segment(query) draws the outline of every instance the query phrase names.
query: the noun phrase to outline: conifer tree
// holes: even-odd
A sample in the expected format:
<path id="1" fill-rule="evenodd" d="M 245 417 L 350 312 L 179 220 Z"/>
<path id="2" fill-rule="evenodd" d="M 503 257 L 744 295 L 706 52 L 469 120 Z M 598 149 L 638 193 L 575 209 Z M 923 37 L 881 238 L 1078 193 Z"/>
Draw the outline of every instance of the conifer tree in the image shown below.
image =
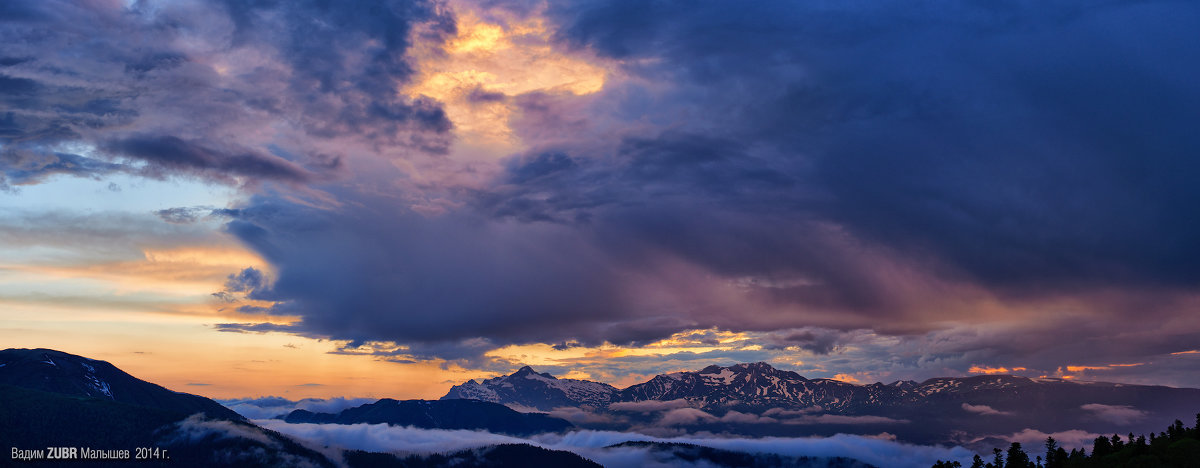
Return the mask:
<path id="1" fill-rule="evenodd" d="M 1097 458 L 1102 457 L 1110 453 L 1112 448 L 1110 440 L 1105 436 L 1101 435 L 1095 439 L 1092 453 L 1092 457 Z"/>
<path id="2" fill-rule="evenodd" d="M 1045 468 L 1059 468 L 1060 465 L 1057 463 L 1057 459 L 1059 447 L 1057 443 L 1053 437 L 1048 437 L 1046 440 L 1044 445 L 1046 450 L 1045 459 Z"/>
<path id="3" fill-rule="evenodd" d="M 1007 461 L 1003 468 L 1027 468 L 1032 464 L 1027 454 L 1023 450 L 1020 443 L 1016 442 L 1012 442 L 1007 452 Z"/>

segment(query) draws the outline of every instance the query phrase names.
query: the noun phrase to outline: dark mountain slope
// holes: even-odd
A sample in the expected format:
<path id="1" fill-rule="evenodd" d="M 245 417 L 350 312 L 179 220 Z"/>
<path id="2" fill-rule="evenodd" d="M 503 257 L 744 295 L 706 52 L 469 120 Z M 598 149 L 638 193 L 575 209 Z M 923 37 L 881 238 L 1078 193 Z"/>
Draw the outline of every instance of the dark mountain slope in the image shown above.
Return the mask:
<path id="1" fill-rule="evenodd" d="M 172 391 L 157 385 L 137 379 L 108 363 L 49 349 L 5 349 L 0 352 L 0 385 L 9 385 L 67 395 L 91 397 L 164 410 L 186 415 L 202 413 L 211 418 L 243 420 L 242 416 L 208 398 Z"/>
<path id="2" fill-rule="evenodd" d="M 0 384 L 0 441 L 14 448 L 43 450 L 47 447 L 86 447 L 103 451 L 127 451 L 129 457 L 137 456 L 137 447 L 159 448 L 159 458 L 150 459 L 102 460 L 77 459 L 70 466 L 106 467 L 146 466 L 197 467 L 221 466 L 226 467 L 294 466 L 329 467 L 336 466 L 324 456 L 302 446 L 288 438 L 240 420 L 217 420 L 205 418 L 199 414 L 191 417 L 179 412 L 91 397 L 69 395 Z M 36 465 L 55 466 L 50 461 L 37 461 Z"/>
<path id="3" fill-rule="evenodd" d="M 291 423 L 325 423 L 348 424 L 366 423 L 373 424 L 386 423 L 391 425 L 408 426 L 429 429 L 480 429 L 498 433 L 521 435 L 549 432 L 557 432 L 569 429 L 573 426 L 564 420 L 537 413 L 520 413 L 500 404 L 473 400 L 404 400 L 382 399 L 377 402 L 346 409 L 339 413 L 315 413 L 304 410 L 296 410 L 284 417 L 285 421 Z"/>

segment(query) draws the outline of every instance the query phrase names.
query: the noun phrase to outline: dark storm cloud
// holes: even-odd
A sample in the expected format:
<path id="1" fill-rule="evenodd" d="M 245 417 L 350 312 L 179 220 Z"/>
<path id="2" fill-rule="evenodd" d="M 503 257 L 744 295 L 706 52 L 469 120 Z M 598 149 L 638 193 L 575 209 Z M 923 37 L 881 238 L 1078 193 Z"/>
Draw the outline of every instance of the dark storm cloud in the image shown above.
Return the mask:
<path id="1" fill-rule="evenodd" d="M 417 144 L 429 150 L 444 150 L 443 142 L 404 132 L 409 128 L 438 133 L 450 130 L 451 124 L 438 104 L 424 100 L 409 101 L 397 95 L 397 86 L 412 77 L 413 69 L 406 56 L 415 22 L 428 22 L 430 26 L 422 32 L 426 38 L 440 37 L 455 31 L 453 19 L 439 13 L 432 2 L 387 1 L 355 3 L 313 1 L 278 5 L 273 2 L 227 1 L 226 7 L 235 25 L 234 44 L 260 41 L 276 44 L 296 74 L 289 79 L 288 86 L 305 111 L 299 118 L 309 134 L 325 137 L 349 135 L 367 139 L 378 145 Z M 271 107 L 279 102 L 266 102 Z"/>
<path id="2" fill-rule="evenodd" d="M 44 2 L 11 2 L 0 21 L 0 140 L 5 156 L 0 166 L 9 185 L 37 183 L 53 173 L 97 177 L 119 170 L 156 178 L 182 175 L 223 182 L 272 180 L 297 183 L 326 178 L 340 166 L 340 156 L 323 152 L 318 146 L 330 141 L 363 145 L 387 155 L 417 146 L 426 151 L 443 151 L 450 124 L 437 102 L 406 99 L 396 91 L 414 73 L 407 54 L 413 34 L 432 41 L 454 30 L 454 21 L 428 2 L 239 2 L 194 4 L 137 2 L 126 8 L 115 2 Z M 37 154 L 40 162 L 25 156 L 14 162 L 14 152 Z M 80 156 L 61 151 L 68 146 L 86 151 Z M 279 143 L 263 138 L 276 133 Z"/>
<path id="3" fill-rule="evenodd" d="M 677 93 L 665 99 L 692 98 L 714 114 L 709 121 L 717 135 L 779 148 L 781 156 L 756 162 L 739 157 L 735 168 L 768 170 L 769 180 L 797 180 L 827 196 L 799 211 L 840 223 L 865 239 L 936 257 L 951 274 L 1020 294 L 1111 284 L 1143 283 L 1194 286 L 1200 278 L 1199 224 L 1186 214 L 1200 201 L 1200 190 L 1190 181 L 1200 174 L 1200 138 L 1194 130 L 1200 93 L 1191 77 L 1200 72 L 1200 49 L 1186 39 L 1200 22 L 1200 7 L 1176 2 L 1022 2 L 996 6 L 959 2 L 754 2 L 732 15 L 724 5 L 595 1 L 555 5 L 563 39 L 624 61 L 630 71 L 653 79 L 682 80 Z M 703 194 L 752 188 L 763 179 L 725 173 L 727 180 L 698 179 L 678 189 Z M 687 151 L 692 172 L 711 164 L 710 151 Z M 750 197 L 750 203 L 765 201 L 761 190 Z M 653 149 L 667 161 L 670 147 Z"/>
<path id="4" fill-rule="evenodd" d="M 295 205 L 284 200 L 259 197 L 228 225 L 228 230 L 265 256 L 277 273 L 269 290 L 256 289 L 255 298 L 278 301 L 274 313 L 302 316 L 299 328 L 345 340 L 425 342 L 431 351 L 446 354 L 456 349 L 483 352 L 458 341 L 469 338 L 486 337 L 496 340 L 491 345 L 556 337 L 585 339 L 594 344 L 606 339 L 599 332 L 585 333 L 590 326 L 602 330 L 622 315 L 622 299 L 613 267 L 565 227 L 553 225 L 530 225 L 455 214 L 428 219 L 401 207 L 380 203 L 364 203 L 360 194 L 342 193 L 338 198 L 348 203 L 335 211 Z M 459 343 L 440 349 L 438 342 Z"/>
<path id="5" fill-rule="evenodd" d="M 768 333 L 764 338 L 762 346 L 768 349 L 786 349 L 790 347 L 797 347 L 819 355 L 827 355 L 834 351 L 841 343 L 844 338 L 843 334 L 832 330 L 782 330 Z"/>
<path id="6" fill-rule="evenodd" d="M 1043 370 L 1076 360 L 1089 364 L 1119 353 L 1087 354 L 1089 347 L 1123 349 L 1130 360 L 1184 350 L 1200 324 L 1177 319 L 1174 333 L 1165 335 L 1151 322 L 1134 334 L 1122 326 L 1136 317 L 1166 318 L 1190 308 L 1200 274 L 1200 223 L 1190 213 L 1200 200 L 1197 118 L 1200 51 L 1191 37 L 1200 22 L 1200 6 L 1168 2 L 1032 2 L 992 5 L 964 2 L 753 2 L 742 5 L 598 2 L 555 3 L 551 11 L 561 41 L 617 61 L 634 80 L 613 80 L 585 106 L 548 93 L 514 96 L 514 129 L 533 149 L 507 159 L 502 174 L 487 186 L 447 190 L 461 205 L 441 216 L 423 217 L 401 207 L 412 200 L 359 187 L 334 187 L 337 208 L 310 207 L 273 194 L 260 196 L 230 215 L 228 230 L 262 254 L 279 273 L 262 298 L 278 301 L 272 313 L 302 318 L 286 330 L 345 340 L 417 343 L 408 354 L 462 359 L 508 343 L 644 343 L 692 328 L 771 332 L 761 343 L 766 351 L 803 350 L 834 366 L 882 372 L 963 372 L 972 365 L 1021 366 Z M 904 340 L 855 341 L 860 329 L 905 336 Z M 372 66 L 407 74 L 395 63 L 368 57 Z M 314 74 L 310 84 L 318 93 L 333 81 Z M 847 343 L 870 355 L 840 357 Z M 327 125 L 356 125 L 353 117 Z"/>
<path id="7" fill-rule="evenodd" d="M 562 152 L 544 152 L 511 160 L 503 183 L 478 196 L 478 208 L 500 218 L 528 222 L 547 222 L 571 226 L 630 268 L 646 268 L 666 255 L 683 259 L 735 284 L 756 301 L 773 304 L 801 304 L 821 311 L 850 309 L 865 316 L 899 314 L 910 308 L 910 299 L 884 274 L 882 260 L 815 213 L 822 196 L 784 172 L 796 163 L 772 161 L 772 155 L 731 140 L 680 132 L 665 132 L 654 138 L 626 138 L 611 156 L 602 158 L 574 157 Z M 678 318 L 650 334 L 628 337 L 629 342 L 656 339 L 698 323 Z M 762 329 L 805 324 L 794 316 L 764 324 Z M 735 323 L 728 311 L 718 323 L 723 327 Z M 755 327 L 753 320 L 738 322 L 740 327 Z"/>
<path id="8" fill-rule="evenodd" d="M 107 142 L 101 147 L 112 153 L 136 158 L 150 163 L 151 167 L 160 168 L 166 172 L 185 172 L 191 170 L 248 177 L 255 179 L 269 179 L 302 182 L 309 178 L 304 170 L 280 158 L 250 150 L 225 152 L 193 142 L 188 142 L 174 136 L 149 136 L 138 135 L 127 138 Z"/>

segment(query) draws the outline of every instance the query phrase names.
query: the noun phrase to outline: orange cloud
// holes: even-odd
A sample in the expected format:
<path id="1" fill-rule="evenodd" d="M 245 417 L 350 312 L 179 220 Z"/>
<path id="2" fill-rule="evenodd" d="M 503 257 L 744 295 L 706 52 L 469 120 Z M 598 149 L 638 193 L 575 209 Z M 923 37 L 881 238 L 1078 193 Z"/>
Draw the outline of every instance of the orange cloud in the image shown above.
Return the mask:
<path id="1" fill-rule="evenodd" d="M 993 367 L 971 366 L 968 371 L 969 372 L 975 374 L 986 374 L 990 375 L 995 374 L 1009 374 L 1015 372 L 1028 370 L 1024 367 L 1015 367 L 1011 368 L 1001 367 Z"/>
<path id="2" fill-rule="evenodd" d="M 504 156 L 520 148 L 520 143 L 508 126 L 508 120 L 515 110 L 508 97 L 531 92 L 566 93 L 579 96 L 595 93 L 603 88 L 608 73 L 607 69 L 575 54 L 569 54 L 553 45 L 551 34 L 543 19 L 535 15 L 522 19 L 510 18 L 502 24 L 489 22 L 472 10 L 476 6 L 464 3 L 453 4 L 457 17 L 457 35 L 440 48 L 434 44 L 419 44 L 414 52 L 421 74 L 404 92 L 412 97 L 427 96 L 441 101 L 449 118 L 454 124 L 461 143 L 468 147 L 483 148 L 497 156 Z M 480 94 L 487 95 L 487 99 L 479 99 Z"/>
<path id="3" fill-rule="evenodd" d="M 1081 372 L 1089 370 L 1107 370 L 1116 367 L 1130 367 L 1143 365 L 1146 363 L 1129 363 L 1127 364 L 1111 364 L 1100 366 L 1074 366 L 1070 365 L 1066 366 L 1065 365 L 1067 372 Z"/>
<path id="4" fill-rule="evenodd" d="M 853 375 L 842 373 L 834 375 L 833 379 L 856 384 L 861 383 L 859 379 L 855 378 Z"/>

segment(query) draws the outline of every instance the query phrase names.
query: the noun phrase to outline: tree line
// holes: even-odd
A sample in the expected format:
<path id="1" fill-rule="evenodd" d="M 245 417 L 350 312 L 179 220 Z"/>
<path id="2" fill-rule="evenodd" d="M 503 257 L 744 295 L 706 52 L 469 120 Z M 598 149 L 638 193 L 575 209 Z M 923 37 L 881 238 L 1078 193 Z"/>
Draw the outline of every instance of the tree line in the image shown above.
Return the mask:
<path id="1" fill-rule="evenodd" d="M 1164 431 L 1135 437 L 1131 432 L 1124 438 L 1118 435 L 1096 437 L 1090 453 L 1084 448 L 1065 450 L 1051 436 L 1044 442 L 1044 453 L 1031 458 L 1018 442 L 1012 442 L 1007 451 L 996 448 L 990 461 L 976 454 L 970 468 L 1120 468 L 1189 467 L 1200 467 L 1200 414 L 1197 414 L 1195 427 L 1187 427 L 1178 419 Z M 963 466 L 959 461 L 938 461 L 931 468 L 959 468 Z"/>

